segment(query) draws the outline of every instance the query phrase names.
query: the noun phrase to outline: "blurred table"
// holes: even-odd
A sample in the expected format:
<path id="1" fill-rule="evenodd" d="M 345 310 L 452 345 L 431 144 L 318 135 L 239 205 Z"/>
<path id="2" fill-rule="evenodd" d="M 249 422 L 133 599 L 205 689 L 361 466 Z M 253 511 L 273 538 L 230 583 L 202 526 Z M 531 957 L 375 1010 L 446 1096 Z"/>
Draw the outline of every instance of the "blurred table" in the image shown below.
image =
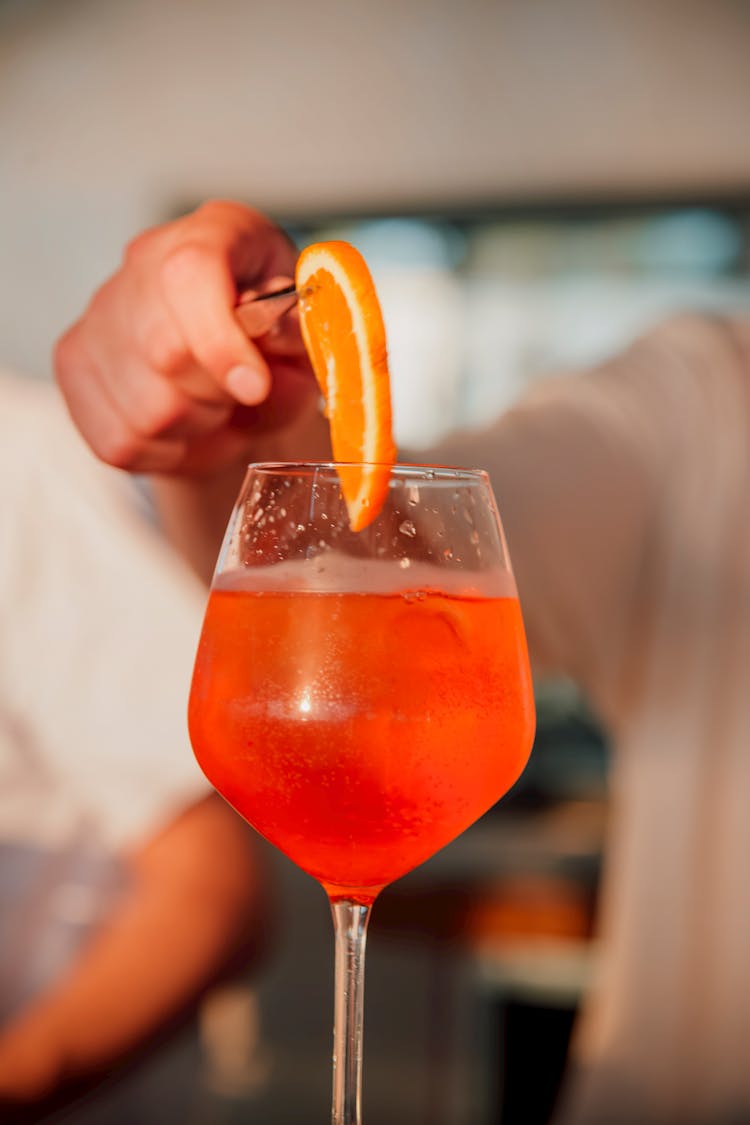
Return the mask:
<path id="1" fill-rule="evenodd" d="M 432 964 L 425 1047 L 431 1076 L 424 1125 L 445 1125 L 458 1119 L 483 1125 L 539 1125 L 546 1120 L 559 1085 L 575 1012 L 591 978 L 597 951 L 593 937 L 597 890 L 607 812 L 605 800 L 565 801 L 539 810 L 493 811 L 436 857 L 383 892 L 376 905 L 371 924 L 371 949 L 387 942 L 413 944 Z M 471 1049 L 465 1043 L 466 1026 L 479 1028 Z M 534 1058 L 533 1090 L 526 1085 L 527 1062 Z M 483 1086 L 480 1098 L 464 1088 L 477 1081 Z M 469 1049 L 475 1053 L 470 1061 L 461 1056 Z"/>

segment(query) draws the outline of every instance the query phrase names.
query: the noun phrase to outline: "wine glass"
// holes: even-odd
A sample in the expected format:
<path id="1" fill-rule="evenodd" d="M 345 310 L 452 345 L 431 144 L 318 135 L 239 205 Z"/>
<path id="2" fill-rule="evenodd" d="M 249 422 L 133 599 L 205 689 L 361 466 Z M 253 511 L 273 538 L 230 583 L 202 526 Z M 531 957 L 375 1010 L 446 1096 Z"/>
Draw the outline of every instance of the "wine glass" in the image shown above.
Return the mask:
<path id="1" fill-rule="evenodd" d="M 189 707 L 190 733 L 196 757 L 213 786 L 261 834 L 322 885 L 331 903 L 335 935 L 333 1125 L 359 1125 L 365 940 L 371 906 L 380 891 L 458 836 L 506 792 L 526 764 L 534 732 L 533 697 L 522 618 L 499 516 L 487 475 L 481 471 L 414 466 L 383 466 L 388 491 L 381 512 L 359 533 L 350 530 L 345 499 L 362 475 L 363 465 L 266 463 L 250 466 L 231 518 L 214 577 L 197 654 Z"/>

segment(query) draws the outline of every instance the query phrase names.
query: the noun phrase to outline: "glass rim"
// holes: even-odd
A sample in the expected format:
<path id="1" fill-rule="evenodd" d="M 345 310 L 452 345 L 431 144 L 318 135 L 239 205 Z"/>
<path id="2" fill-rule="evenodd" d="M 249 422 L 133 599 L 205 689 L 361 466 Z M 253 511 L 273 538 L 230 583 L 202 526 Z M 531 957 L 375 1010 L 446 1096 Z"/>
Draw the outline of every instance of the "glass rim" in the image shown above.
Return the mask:
<path id="1" fill-rule="evenodd" d="M 340 469 L 357 468 L 386 468 L 399 477 L 411 477 L 426 482 L 434 481 L 479 482 L 489 482 L 489 474 L 485 469 L 442 465 L 398 462 L 394 463 L 362 461 L 322 461 L 311 460 L 289 461 L 268 461 L 250 462 L 247 466 L 247 473 L 252 471 L 270 475 L 278 475 L 285 474 L 303 476 L 322 470 L 336 472 Z"/>

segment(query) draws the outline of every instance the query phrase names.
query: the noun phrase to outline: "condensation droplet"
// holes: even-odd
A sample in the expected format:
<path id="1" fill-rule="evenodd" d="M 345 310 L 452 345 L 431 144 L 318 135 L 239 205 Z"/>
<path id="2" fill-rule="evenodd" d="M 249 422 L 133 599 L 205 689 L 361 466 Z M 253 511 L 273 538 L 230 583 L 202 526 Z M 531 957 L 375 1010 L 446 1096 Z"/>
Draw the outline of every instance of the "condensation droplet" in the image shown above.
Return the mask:
<path id="1" fill-rule="evenodd" d="M 401 569 L 408 569 L 411 565 L 411 560 L 407 557 L 399 560 L 399 564 L 398 564 Z"/>
<path id="2" fill-rule="evenodd" d="M 399 532 L 413 539 L 416 536 L 417 532 L 415 525 L 410 520 L 404 520 L 399 526 Z"/>

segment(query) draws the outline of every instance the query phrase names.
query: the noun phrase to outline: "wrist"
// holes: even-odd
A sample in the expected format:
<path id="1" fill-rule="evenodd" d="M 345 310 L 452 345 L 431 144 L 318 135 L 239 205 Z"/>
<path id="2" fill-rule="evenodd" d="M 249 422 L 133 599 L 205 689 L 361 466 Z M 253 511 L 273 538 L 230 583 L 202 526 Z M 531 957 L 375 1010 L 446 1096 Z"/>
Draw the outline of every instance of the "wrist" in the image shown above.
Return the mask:
<path id="1" fill-rule="evenodd" d="M 246 470 L 245 461 L 240 464 L 208 476 L 196 477 L 176 477 L 156 476 L 150 481 L 158 521 L 165 538 L 205 585 L 210 583 L 214 565 L 231 511 Z"/>

